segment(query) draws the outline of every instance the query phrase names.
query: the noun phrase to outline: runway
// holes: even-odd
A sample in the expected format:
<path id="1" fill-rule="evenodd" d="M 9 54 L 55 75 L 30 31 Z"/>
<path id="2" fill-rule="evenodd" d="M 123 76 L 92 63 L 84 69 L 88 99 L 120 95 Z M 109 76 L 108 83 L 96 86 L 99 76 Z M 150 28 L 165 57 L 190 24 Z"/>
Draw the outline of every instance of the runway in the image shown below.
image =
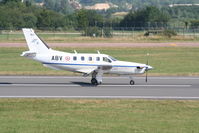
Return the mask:
<path id="1" fill-rule="evenodd" d="M 135 85 L 129 85 L 129 77 L 103 77 L 103 84 L 98 86 L 94 86 L 90 84 L 90 77 L 77 77 L 55 76 L 0 76 L 0 98 L 124 98 L 147 99 L 199 99 L 199 77 L 149 77 L 148 82 L 149 83 L 145 83 L 145 77 L 135 77 L 134 79 L 136 83 Z"/>

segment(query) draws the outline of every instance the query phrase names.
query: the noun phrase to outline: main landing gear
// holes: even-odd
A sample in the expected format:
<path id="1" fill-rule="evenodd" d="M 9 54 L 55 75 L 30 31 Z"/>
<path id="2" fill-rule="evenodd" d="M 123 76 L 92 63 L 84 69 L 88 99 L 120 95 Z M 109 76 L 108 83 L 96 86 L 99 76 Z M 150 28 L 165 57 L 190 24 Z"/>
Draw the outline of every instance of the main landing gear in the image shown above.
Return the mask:
<path id="1" fill-rule="evenodd" d="M 103 82 L 98 82 L 96 78 L 92 78 L 91 80 L 91 84 L 94 85 L 98 85 L 102 83 Z"/>
<path id="2" fill-rule="evenodd" d="M 102 74 L 104 74 L 100 71 L 96 72 L 98 71 L 94 71 L 92 74 L 91 84 L 93 85 L 97 85 L 96 86 L 102 83 Z"/>
<path id="3" fill-rule="evenodd" d="M 94 85 L 98 85 L 98 81 L 94 78 L 91 79 L 91 84 Z"/>

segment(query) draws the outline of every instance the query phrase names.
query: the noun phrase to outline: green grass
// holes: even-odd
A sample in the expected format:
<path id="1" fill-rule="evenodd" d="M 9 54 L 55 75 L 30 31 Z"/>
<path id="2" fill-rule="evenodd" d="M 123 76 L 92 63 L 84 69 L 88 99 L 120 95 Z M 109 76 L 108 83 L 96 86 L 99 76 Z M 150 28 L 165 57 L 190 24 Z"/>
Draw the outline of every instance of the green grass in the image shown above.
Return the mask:
<path id="1" fill-rule="evenodd" d="M 146 63 L 146 53 L 150 53 L 149 64 L 155 68 L 154 70 L 150 71 L 151 75 L 174 75 L 179 76 L 177 75 L 182 75 L 190 76 L 199 75 L 198 67 L 199 65 L 199 47 L 162 47 L 160 48 L 55 48 L 55 49 L 68 52 L 73 52 L 73 49 L 75 49 L 79 52 L 88 53 L 96 53 L 96 50 L 100 50 L 101 54 L 102 53 L 108 54 L 120 60 L 122 60 L 142 63 Z M 56 71 L 42 66 L 42 64 L 32 60 L 30 60 L 24 57 L 20 57 L 21 52 L 28 49 L 25 48 L 0 48 L 0 75 L 70 75 L 74 73 L 63 71 Z"/>
<path id="2" fill-rule="evenodd" d="M 155 35 L 147 37 L 144 36 L 145 31 L 139 31 L 141 32 L 136 31 L 132 32 L 133 31 L 114 31 L 114 33 L 115 33 L 113 38 L 103 38 L 99 37 L 97 38 L 81 36 L 81 32 L 73 32 L 69 33 L 63 32 L 37 32 L 40 37 L 47 42 L 61 42 L 76 43 L 74 42 L 81 43 L 96 42 L 122 43 L 143 42 L 152 42 L 156 43 L 163 42 L 188 42 L 192 41 L 197 42 L 199 41 L 199 36 L 197 35 L 193 36 L 195 35 L 189 36 L 190 35 L 184 36 L 179 34 L 179 36 L 175 36 L 171 38 L 159 35 Z M 24 35 L 20 32 L 14 32 L 10 33 L 6 33 L 0 34 L 0 41 L 1 43 L 8 42 L 12 43 L 17 42 L 25 42 L 25 40 Z"/>
<path id="3" fill-rule="evenodd" d="M 78 99 L 74 100 L 70 99 L 0 99 L 0 132 L 3 133 L 199 133 L 199 118 L 198 116 L 199 112 L 199 101 L 188 101 L 154 100 L 96 100 Z"/>

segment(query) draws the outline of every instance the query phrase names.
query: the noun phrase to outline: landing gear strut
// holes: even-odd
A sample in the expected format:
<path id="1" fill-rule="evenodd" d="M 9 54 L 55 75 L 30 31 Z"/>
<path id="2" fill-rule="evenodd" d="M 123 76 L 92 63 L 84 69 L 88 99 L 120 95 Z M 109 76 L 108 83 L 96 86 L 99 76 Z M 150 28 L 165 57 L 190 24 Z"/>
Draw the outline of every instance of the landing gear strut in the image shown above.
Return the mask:
<path id="1" fill-rule="evenodd" d="M 102 83 L 102 73 L 103 75 L 102 71 L 97 71 L 99 72 L 95 71 L 92 73 L 92 75 L 91 84 L 94 85 L 98 85 Z"/>

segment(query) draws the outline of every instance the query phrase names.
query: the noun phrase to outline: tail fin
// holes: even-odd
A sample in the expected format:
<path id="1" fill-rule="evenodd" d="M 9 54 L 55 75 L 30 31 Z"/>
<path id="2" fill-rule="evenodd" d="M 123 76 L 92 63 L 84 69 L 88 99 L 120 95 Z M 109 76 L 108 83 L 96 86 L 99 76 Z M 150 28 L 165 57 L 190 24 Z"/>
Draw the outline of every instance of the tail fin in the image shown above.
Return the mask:
<path id="1" fill-rule="evenodd" d="M 28 46 L 30 51 L 33 51 L 37 53 L 47 53 L 49 50 L 49 48 L 47 44 L 46 44 L 35 34 L 33 29 L 24 28 L 22 29 L 26 40 Z"/>

